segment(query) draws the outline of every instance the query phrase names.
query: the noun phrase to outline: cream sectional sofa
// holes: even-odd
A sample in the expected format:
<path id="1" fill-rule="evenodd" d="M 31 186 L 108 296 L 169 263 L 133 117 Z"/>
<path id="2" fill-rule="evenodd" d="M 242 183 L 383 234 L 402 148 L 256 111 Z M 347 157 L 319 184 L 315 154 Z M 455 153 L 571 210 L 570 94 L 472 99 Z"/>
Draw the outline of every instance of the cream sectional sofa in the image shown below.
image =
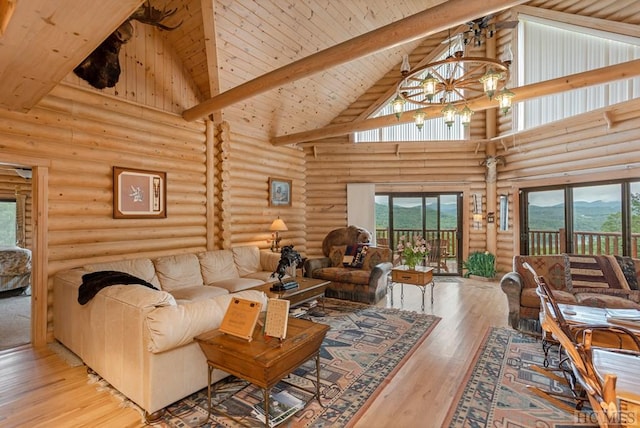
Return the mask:
<path id="1" fill-rule="evenodd" d="M 193 338 L 199 334 L 218 327 L 233 296 L 261 302 L 266 307 L 265 293 L 249 289 L 273 280 L 270 274 L 275 271 L 280 255 L 252 247 L 237 247 L 232 249 L 166 256 L 153 259 L 143 258 L 87 265 L 57 273 L 54 278 L 54 337 L 80 357 L 86 365 L 147 412 L 147 416 L 188 395 L 205 387 L 207 382 L 207 367 L 204 355 Z M 78 291 L 85 273 L 110 270 L 124 272 L 151 283 L 159 290 L 140 285 L 113 285 L 103 288 L 85 305 L 78 304 Z M 213 379 L 218 380 L 228 375 L 215 369 Z"/>

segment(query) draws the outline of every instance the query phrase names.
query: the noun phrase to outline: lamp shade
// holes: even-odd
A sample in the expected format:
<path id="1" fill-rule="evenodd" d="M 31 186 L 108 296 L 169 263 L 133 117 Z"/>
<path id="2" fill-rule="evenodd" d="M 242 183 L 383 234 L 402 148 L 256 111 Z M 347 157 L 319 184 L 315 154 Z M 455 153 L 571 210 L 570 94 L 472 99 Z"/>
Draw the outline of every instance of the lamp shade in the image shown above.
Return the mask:
<path id="1" fill-rule="evenodd" d="M 273 221 L 269 229 L 269 230 L 274 231 L 287 231 L 288 229 L 286 225 L 283 220 L 278 217 L 278 218 Z"/>

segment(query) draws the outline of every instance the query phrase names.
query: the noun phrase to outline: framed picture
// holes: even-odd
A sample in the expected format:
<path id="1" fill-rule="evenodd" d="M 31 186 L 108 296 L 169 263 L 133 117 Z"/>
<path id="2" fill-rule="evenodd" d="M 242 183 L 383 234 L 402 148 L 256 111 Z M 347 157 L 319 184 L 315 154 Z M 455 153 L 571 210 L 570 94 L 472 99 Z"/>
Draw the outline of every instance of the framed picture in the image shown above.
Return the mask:
<path id="1" fill-rule="evenodd" d="M 166 218 L 166 173 L 160 172 L 125 168 L 121 167 L 113 167 L 113 218 Z"/>
<path id="2" fill-rule="evenodd" d="M 292 186 L 292 181 L 290 180 L 275 178 L 269 178 L 269 206 L 291 206 Z"/>

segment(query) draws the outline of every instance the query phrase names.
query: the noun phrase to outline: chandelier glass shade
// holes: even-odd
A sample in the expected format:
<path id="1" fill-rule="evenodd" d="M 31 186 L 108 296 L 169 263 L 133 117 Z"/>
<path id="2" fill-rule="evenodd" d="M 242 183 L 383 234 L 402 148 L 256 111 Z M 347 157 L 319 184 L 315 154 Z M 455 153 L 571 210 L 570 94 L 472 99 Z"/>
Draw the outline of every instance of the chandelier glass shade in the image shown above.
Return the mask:
<path id="1" fill-rule="evenodd" d="M 464 126 L 469 125 L 473 112 L 468 104 L 472 101 L 485 97 L 497 100 L 502 111 L 506 114 L 511 106 L 511 100 L 516 95 L 505 87 L 510 77 L 509 67 L 511 60 L 502 61 L 485 57 L 464 57 L 462 49 L 444 59 L 410 70 L 406 55 L 401 66 L 402 79 L 397 88 L 396 97 L 390 102 L 394 113 L 399 120 L 406 108 L 414 112 L 414 120 L 417 127 L 421 130 L 428 115 L 421 109 L 440 105 L 444 108 L 440 110 L 448 127 L 452 127 L 457 115 Z"/>

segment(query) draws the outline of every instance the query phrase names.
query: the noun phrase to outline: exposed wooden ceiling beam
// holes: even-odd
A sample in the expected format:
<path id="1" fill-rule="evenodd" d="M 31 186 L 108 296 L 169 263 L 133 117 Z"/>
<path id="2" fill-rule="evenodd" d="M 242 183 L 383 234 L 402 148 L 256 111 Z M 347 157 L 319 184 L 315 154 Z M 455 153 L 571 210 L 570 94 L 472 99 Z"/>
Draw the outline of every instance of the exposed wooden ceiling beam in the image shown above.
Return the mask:
<path id="1" fill-rule="evenodd" d="M 220 91 L 219 86 L 218 59 L 216 45 L 215 18 L 215 0 L 201 0 L 201 9 L 203 25 L 204 39 L 206 59 L 208 79 L 209 83 L 209 92 L 212 96 L 218 94 Z M 221 116 L 216 118 L 216 121 L 221 121 Z"/>
<path id="2" fill-rule="evenodd" d="M 188 121 L 194 121 L 220 109 L 269 90 L 358 58 L 439 32 L 456 25 L 463 24 L 479 17 L 518 5 L 526 0 L 485 0 L 481 2 L 464 0 L 450 0 L 434 7 L 364 34 L 301 59 L 249 81 L 211 98 L 183 112 L 183 118 Z"/>
<path id="3" fill-rule="evenodd" d="M 514 101 L 518 102 L 539 97 L 571 90 L 634 77 L 640 75 L 640 59 L 631 61 L 532 84 L 510 89 L 515 94 Z M 370 119 L 342 124 L 330 125 L 319 129 L 276 137 L 271 142 L 275 145 L 285 145 L 319 140 L 348 134 L 352 132 L 368 130 L 405 123 L 413 122 L 412 115 L 407 112 L 398 119 L 393 114 Z M 479 111 L 497 107 L 496 101 L 483 97 L 468 104 L 472 110 Z M 422 108 L 429 118 L 440 114 L 441 105 L 437 105 L 432 107 Z"/>

